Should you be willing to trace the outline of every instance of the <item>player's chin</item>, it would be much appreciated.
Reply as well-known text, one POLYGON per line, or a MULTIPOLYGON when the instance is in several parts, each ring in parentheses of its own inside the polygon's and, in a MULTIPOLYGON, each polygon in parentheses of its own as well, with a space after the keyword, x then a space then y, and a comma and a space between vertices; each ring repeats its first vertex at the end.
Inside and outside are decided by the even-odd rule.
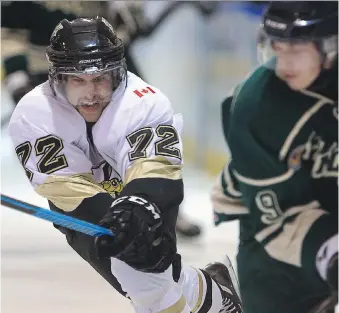
POLYGON ((291 77, 281 76, 282 80, 293 90, 297 91, 305 88, 308 87, 308 83, 296 76, 289 76, 291 77))
POLYGON ((80 114, 85 120, 87 122, 96 122, 100 117, 105 106, 103 105, 98 105, 92 106, 80 105, 82 106, 78 106, 77 109, 80 114))
POLYGON ((297 91, 308 88, 312 83, 315 78, 309 76, 294 74, 277 73, 279 78, 283 80, 289 87, 291 89, 297 91))

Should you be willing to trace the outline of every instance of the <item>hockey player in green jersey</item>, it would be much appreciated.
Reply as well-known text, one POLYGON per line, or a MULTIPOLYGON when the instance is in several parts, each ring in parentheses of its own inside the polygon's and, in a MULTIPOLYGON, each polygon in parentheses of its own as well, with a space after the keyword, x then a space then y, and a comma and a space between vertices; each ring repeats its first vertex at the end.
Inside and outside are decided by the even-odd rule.
POLYGON ((241 293, 245 313, 333 313, 338 295, 338 110, 337 104, 338 92, 338 2, 279 2, 270 3, 263 16, 259 44, 260 50, 266 58, 265 63, 254 71, 222 104, 222 120, 225 137, 231 153, 230 159, 218 178, 211 195, 215 212, 216 224, 238 218, 240 222, 240 240, 237 261, 241 293))

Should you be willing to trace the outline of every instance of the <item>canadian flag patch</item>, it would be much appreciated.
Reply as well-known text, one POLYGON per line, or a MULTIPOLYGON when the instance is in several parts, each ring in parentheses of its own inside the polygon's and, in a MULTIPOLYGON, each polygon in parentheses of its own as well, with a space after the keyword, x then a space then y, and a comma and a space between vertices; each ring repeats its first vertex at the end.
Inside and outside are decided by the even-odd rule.
POLYGON ((150 87, 148 86, 140 90, 135 90, 133 91, 137 96, 141 98, 142 97, 146 94, 151 93, 155 94, 155 91, 150 87))

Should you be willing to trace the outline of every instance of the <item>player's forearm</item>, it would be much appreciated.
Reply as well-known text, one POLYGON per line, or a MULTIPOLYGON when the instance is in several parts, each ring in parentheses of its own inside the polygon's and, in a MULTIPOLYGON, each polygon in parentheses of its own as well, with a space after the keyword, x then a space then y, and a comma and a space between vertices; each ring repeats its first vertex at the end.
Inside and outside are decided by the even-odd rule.
POLYGON ((105 192, 95 194, 91 197, 86 198, 72 211, 65 212, 58 207, 50 201, 49 202, 50 209, 82 220, 96 224, 99 224, 102 218, 109 208, 114 200, 110 194, 105 192))
MULTIPOLYGON (((177 212, 179 206, 183 199, 182 165, 180 164, 172 164, 167 158, 157 156, 159 157, 139 159, 133 162, 126 172, 125 179, 126 184, 120 196, 139 196, 157 205, 162 213, 165 220, 166 220, 168 212, 177 212)), ((174 214, 176 219, 177 214, 174 214)))
POLYGON ((210 196, 215 216, 215 224, 217 225, 225 221, 231 221, 239 218, 249 213, 249 211, 242 203, 242 195, 239 189, 238 183, 230 169, 231 167, 231 162, 225 166, 225 167, 216 180, 212 188, 210 196))
POLYGON ((156 204, 160 210, 165 220, 169 218, 173 219, 174 224, 177 216, 179 206, 183 199, 184 192, 183 191, 183 183, 182 179, 175 179, 177 180, 162 178, 138 178, 140 179, 135 179, 129 182, 122 191, 121 196, 134 195, 142 197, 156 204))
POLYGON ((112 257, 117 258, 126 263, 134 269, 146 272, 157 273, 163 273, 174 262, 177 250, 176 246, 175 227, 179 205, 183 198, 183 183, 181 179, 174 180, 163 178, 140 178, 132 180, 128 183, 118 198, 113 202, 111 207, 101 222, 100 225, 110 229, 116 234, 114 240, 105 236, 99 237, 96 241, 96 245, 99 257, 103 258, 112 257))

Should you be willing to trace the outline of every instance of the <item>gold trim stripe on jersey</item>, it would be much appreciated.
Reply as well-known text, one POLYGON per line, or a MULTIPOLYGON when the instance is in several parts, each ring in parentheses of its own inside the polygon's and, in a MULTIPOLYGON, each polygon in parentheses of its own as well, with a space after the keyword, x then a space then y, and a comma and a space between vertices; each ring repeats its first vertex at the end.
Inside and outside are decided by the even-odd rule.
POLYGON ((99 193, 106 192, 100 185, 96 183, 92 174, 88 173, 79 174, 68 176, 60 176, 50 175, 43 184, 37 186, 35 189, 36 192, 43 197, 49 200, 55 205, 62 210, 68 212, 75 210, 80 204, 84 199, 92 197, 99 193))
POLYGON ((158 156, 151 158, 142 158, 134 161, 130 167, 126 172, 125 180, 124 185, 128 184, 131 180, 142 178, 163 178, 168 179, 177 180, 182 178, 182 172, 181 174, 182 164, 173 164, 163 156, 158 156))

